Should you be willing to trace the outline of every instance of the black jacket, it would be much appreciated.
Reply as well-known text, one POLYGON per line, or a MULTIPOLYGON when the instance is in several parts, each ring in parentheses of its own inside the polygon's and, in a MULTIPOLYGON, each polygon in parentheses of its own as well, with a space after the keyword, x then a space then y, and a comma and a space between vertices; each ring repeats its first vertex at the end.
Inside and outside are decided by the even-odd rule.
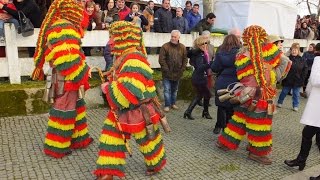
POLYGON ((302 87, 304 84, 304 79, 306 78, 308 70, 307 64, 305 60, 300 56, 294 56, 290 55, 289 58, 292 62, 292 65, 290 70, 288 73, 287 77, 282 81, 282 85, 284 86, 295 87, 302 87))
POLYGON ((155 32, 164 33, 171 33, 171 32, 173 29, 173 20, 171 11, 168 10, 163 8, 161 8, 157 10, 154 15, 154 26, 155 32))
POLYGON ((19 18, 18 11, 22 11, 25 15, 28 19, 29 18, 35 28, 40 28, 41 24, 41 14, 39 6, 32 0, 25 0, 21 2, 17 2, 17 0, 14 0, 13 2, 17 10, 13 10, 4 5, 3 10, 5 10, 6 11, 16 19, 19 20, 19 18))
POLYGON ((190 58, 190 62, 189 62, 194 68, 194 70, 192 76, 192 84, 196 85, 200 85, 207 84, 208 80, 207 74, 207 70, 210 68, 210 64, 207 63, 207 61, 204 56, 204 52, 199 49, 193 49, 188 51, 188 57, 190 58))

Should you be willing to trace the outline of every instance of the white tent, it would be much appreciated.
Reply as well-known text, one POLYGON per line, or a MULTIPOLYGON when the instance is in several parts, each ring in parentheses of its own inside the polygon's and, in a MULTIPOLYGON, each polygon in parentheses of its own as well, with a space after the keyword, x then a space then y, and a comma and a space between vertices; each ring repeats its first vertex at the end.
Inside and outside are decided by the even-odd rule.
POLYGON ((261 26, 266 30, 268 34, 274 34, 288 38, 292 39, 294 35, 294 31, 296 22, 297 12, 297 8, 281 0, 215 0, 214 8, 214 12, 217 17, 215 23, 214 27, 216 28, 229 30, 230 29, 236 27, 242 30, 247 27, 251 25, 257 25, 261 26))

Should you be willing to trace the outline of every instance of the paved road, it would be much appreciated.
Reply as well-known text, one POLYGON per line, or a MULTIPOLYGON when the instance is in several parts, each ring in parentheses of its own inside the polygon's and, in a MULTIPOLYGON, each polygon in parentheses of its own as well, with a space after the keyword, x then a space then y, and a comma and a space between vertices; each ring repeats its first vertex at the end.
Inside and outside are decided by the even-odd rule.
MULTIPOLYGON (((138 152, 134 141, 130 142, 134 150, 134 154, 132 158, 128 157, 126 168, 126 179, 181 179, 185 180, 204 179, 235 179, 239 180, 244 179, 279 179, 286 178, 305 179, 311 175, 315 175, 320 173, 320 161, 319 152, 315 145, 313 146, 303 175, 296 174, 299 170, 286 167, 283 163, 284 159, 288 159, 295 158, 299 150, 302 126, 299 122, 306 100, 302 99, 301 106, 299 112, 294 112, 290 109, 291 103, 290 95, 286 100, 283 108, 278 110, 278 112, 275 116, 273 125, 274 149, 271 155, 274 162, 271 166, 261 165, 247 159, 247 153, 245 150, 246 142, 243 142, 237 151, 228 152, 224 152, 214 146, 217 136, 212 134, 212 130, 216 120, 209 120, 201 118, 201 108, 197 107, 192 115, 198 119, 193 121, 188 121, 182 118, 183 111, 187 108, 188 102, 182 101, 177 102, 181 110, 168 112, 168 116, 173 132, 170 134, 164 134, 164 140, 166 147, 168 163, 164 170, 151 178, 144 175, 145 170, 142 155, 138 152), (311 171, 312 168, 317 170, 311 171)), ((61 159, 54 159, 46 156, 42 153, 44 137, 46 130, 47 114, 32 116, 0 118, 0 180, 9 179, 82 179, 94 179, 92 172, 95 168, 95 160, 97 159, 98 139, 107 109, 93 109, 88 111, 89 127, 90 134, 96 141, 87 149, 75 151, 71 155, 61 159)), ((213 117, 216 112, 216 107, 211 107, 210 112, 213 117)))

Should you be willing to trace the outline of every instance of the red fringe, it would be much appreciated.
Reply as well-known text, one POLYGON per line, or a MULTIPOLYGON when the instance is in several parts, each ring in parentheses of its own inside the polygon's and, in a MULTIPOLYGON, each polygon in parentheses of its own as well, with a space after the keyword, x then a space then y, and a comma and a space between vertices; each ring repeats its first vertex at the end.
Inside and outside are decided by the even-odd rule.
POLYGON ((125 159, 126 157, 125 153, 120 151, 114 152, 112 152, 101 149, 99 152, 99 156, 112 157, 118 158, 122 158, 125 159))
POLYGON ((262 99, 258 100, 256 107, 256 108, 261 109, 266 109, 268 105, 267 101, 265 100, 260 100, 262 99))
POLYGON ((245 135, 246 133, 246 131, 245 130, 238 127, 230 123, 228 123, 227 127, 231 130, 239 134, 240 135, 245 135))
POLYGON ((117 176, 121 178, 125 176, 124 172, 120 171, 121 170, 111 169, 98 169, 94 171, 94 174, 99 177, 101 176, 108 175, 117 176))
POLYGON ((82 85, 84 85, 85 90, 89 89, 90 87, 89 83, 88 82, 88 72, 89 68, 86 73, 85 71, 83 78, 79 81, 76 83, 71 81, 67 81, 66 80, 65 85, 64 87, 65 91, 78 91, 79 87, 82 85))
POLYGON ((79 106, 81 107, 77 107, 76 110, 77 114, 79 114, 85 111, 86 109, 86 107, 84 106, 79 106))
MULTIPOLYGON (((111 85, 107 86, 106 87, 106 92, 105 90, 106 94, 106 97, 110 107, 110 109, 117 109, 118 107, 117 106, 113 101, 113 100, 110 95, 109 88, 107 88, 111 85)), ((115 119, 114 117, 113 119, 115 119)))
POLYGON ((248 135, 248 139, 253 141, 256 142, 266 142, 272 139, 272 137, 271 133, 266 136, 255 136, 251 134, 248 135))
POLYGON ((238 77, 245 72, 251 70, 249 69, 253 69, 253 65, 251 64, 247 66, 243 69, 239 70, 237 70, 237 75, 238 77))
POLYGON ((66 76, 76 71, 80 68, 80 66, 84 64, 84 61, 80 61, 79 63, 75 64, 71 67, 67 69, 60 71, 61 75, 66 76))
POLYGON ((67 155, 63 153, 58 153, 50 150, 48 149, 44 149, 44 153, 49 156, 56 158, 61 158, 65 156, 67 155))
POLYGON ((225 138, 221 135, 218 137, 218 140, 221 144, 230 149, 234 150, 238 148, 238 145, 236 144, 232 144, 234 143, 230 142, 225 138))
MULTIPOLYGON (((160 133, 159 133, 154 137, 156 138, 149 140, 148 138, 148 140, 141 144, 139 145, 144 146, 148 146, 149 143, 156 139, 160 136, 160 133)), ((147 134, 146 135, 147 137, 147 134)))
POLYGON ((140 103, 139 102, 137 98, 135 98, 137 97, 133 95, 127 88, 122 85, 122 83, 117 83, 117 86, 121 92, 129 101, 131 103, 136 105, 140 103))
POLYGON ((48 118, 54 122, 56 122, 62 125, 68 125, 76 123, 75 122, 75 118, 65 119, 60 118, 56 117, 55 117, 51 115, 51 116, 48 118))
POLYGON ((242 113, 237 111, 238 112, 234 112, 234 115, 236 115, 241 118, 245 119, 247 123, 249 123, 259 125, 270 125, 272 124, 272 120, 269 118, 251 118, 242 113))
POLYGON ((83 124, 77 125, 75 126, 74 131, 75 133, 76 129, 78 131, 84 130, 83 129, 87 128, 87 123, 81 123, 83 124))
POLYGON ((102 132, 102 134, 105 134, 113 137, 120 138, 122 139, 122 135, 119 133, 114 132, 107 130, 103 129, 102 132))
POLYGON ((118 78, 122 77, 126 77, 133 78, 141 82, 146 85, 148 83, 148 79, 146 79, 143 75, 139 73, 125 72, 126 73, 121 73, 118 77, 118 78))
POLYGON ((126 57, 129 59, 137 59, 148 65, 150 65, 146 58, 140 54, 136 53, 131 53, 126 57))
POLYGON ((160 166, 155 168, 154 171, 155 172, 159 172, 162 168, 163 170, 163 166, 164 167, 166 163, 166 159, 163 159, 160 166))
POLYGON ((84 140, 79 142, 75 142, 71 144, 70 148, 73 149, 82 149, 88 147, 93 141, 93 139, 89 137, 84 140))
POLYGON ((265 150, 260 151, 255 148, 251 146, 249 146, 248 149, 248 151, 258 156, 264 156, 268 155, 271 151, 272 150, 271 146, 265 150))
POLYGON ((71 141, 71 137, 68 137, 68 138, 54 134, 48 132, 46 135, 46 138, 51 140, 57 142, 63 143, 71 141))
POLYGON ((157 113, 151 117, 151 120, 153 124, 157 124, 160 120, 161 118, 160 114, 157 113))
POLYGON ((150 160, 151 160, 158 156, 162 150, 163 149, 163 145, 162 143, 158 150, 151 155, 149 156, 145 156, 145 159, 150 160))
POLYGON ((121 125, 123 132, 132 133, 137 133, 142 131, 145 127, 145 121, 143 121, 139 124, 135 124, 133 125, 121 123, 121 125))

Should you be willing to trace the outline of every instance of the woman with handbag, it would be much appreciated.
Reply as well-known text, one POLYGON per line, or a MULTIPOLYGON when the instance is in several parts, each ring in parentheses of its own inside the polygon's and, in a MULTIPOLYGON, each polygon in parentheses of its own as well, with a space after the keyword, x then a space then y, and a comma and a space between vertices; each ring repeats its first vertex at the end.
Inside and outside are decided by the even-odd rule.
MULTIPOLYGON (((16 10, 9 8, 5 5, 4 6, 0 5, 0 9, 2 9, 6 11, 16 19, 19 20, 19 13, 20 15, 20 20, 21 18, 21 13, 23 13, 26 17, 26 18, 30 19, 31 22, 35 29, 36 28, 40 28, 41 24, 41 14, 39 6, 32 0, 13 0, 13 4, 15 5, 16 9, 16 10)), ((28 47, 28 49, 29 57, 33 57, 35 50, 35 48, 33 47, 28 47)), ((20 25, 21 27, 21 22, 20 25)))
POLYGON ((215 59, 211 67, 212 71, 218 74, 218 76, 215 85, 216 89, 215 94, 215 103, 218 108, 217 113, 217 121, 214 130, 213 129, 214 134, 219 134, 221 130, 225 128, 228 121, 231 117, 233 113, 233 107, 235 106, 228 101, 222 102, 219 100, 219 96, 217 92, 222 89, 227 89, 228 85, 238 81, 236 72, 235 59, 239 49, 241 45, 240 40, 234 35, 229 35, 224 38, 223 44, 219 47, 219 51, 216 54, 215 59))
POLYGON ((191 102, 188 107, 183 116, 185 119, 194 120, 194 119, 191 114, 194 108, 203 97, 204 99, 202 117, 204 117, 207 119, 213 119, 210 115, 208 110, 210 98, 211 98, 211 93, 209 88, 208 87, 208 71, 210 68, 210 64, 213 62, 209 60, 208 49, 208 42, 206 37, 200 36, 194 42, 194 48, 192 49, 188 52, 188 56, 190 59, 190 63, 194 68, 194 70, 192 76, 192 84, 194 88, 196 91, 196 96, 191 102))

